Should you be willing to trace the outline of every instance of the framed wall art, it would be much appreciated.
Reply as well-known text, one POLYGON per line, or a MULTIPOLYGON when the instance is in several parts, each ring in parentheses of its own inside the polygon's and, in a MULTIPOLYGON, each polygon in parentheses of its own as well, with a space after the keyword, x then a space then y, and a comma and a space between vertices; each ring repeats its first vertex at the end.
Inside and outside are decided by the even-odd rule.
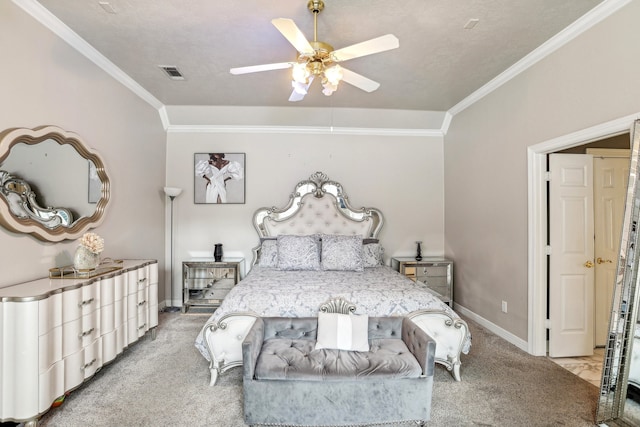
POLYGON ((194 203, 199 204, 241 204, 245 203, 245 153, 194 153, 194 169, 195 173, 194 190, 194 203))

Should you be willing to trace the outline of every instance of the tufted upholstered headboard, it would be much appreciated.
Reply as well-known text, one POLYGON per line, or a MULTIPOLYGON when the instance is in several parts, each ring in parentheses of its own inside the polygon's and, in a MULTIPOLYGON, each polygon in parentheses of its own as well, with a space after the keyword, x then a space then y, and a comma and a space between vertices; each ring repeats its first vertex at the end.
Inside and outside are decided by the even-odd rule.
MULTIPOLYGON (((261 208, 256 211, 253 218, 253 223, 258 235, 262 239, 286 234, 295 235, 328 234, 361 235, 365 238, 377 238, 384 222, 383 215, 377 208, 365 208, 355 209, 350 206, 348 196, 344 193, 341 183, 329 180, 327 175, 321 172, 316 172, 307 180, 301 181, 296 185, 288 203, 284 208, 261 208)), ((254 251, 254 265, 259 256, 259 245, 254 251)))

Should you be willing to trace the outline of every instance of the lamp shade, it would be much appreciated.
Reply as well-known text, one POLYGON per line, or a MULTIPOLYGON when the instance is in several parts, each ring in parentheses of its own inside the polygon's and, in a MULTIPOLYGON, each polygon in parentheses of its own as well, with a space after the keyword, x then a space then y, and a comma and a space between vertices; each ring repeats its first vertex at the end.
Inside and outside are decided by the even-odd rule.
POLYGON ((171 197, 175 197, 181 194, 182 190, 181 188, 171 187, 164 187, 164 191, 167 196, 171 197))

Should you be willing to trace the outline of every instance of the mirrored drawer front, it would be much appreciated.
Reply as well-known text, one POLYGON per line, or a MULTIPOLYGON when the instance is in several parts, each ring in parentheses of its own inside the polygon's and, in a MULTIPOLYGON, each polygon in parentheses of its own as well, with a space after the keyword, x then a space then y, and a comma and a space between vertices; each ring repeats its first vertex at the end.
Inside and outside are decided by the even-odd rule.
POLYGON ((189 289, 199 290, 206 289, 214 288, 219 289, 227 289, 227 291, 233 287, 235 283, 233 279, 224 279, 189 279, 185 280, 185 287, 189 289))
POLYGON ((442 266, 427 266, 425 267, 421 266, 417 267, 417 272, 418 276, 448 276, 448 266, 444 265, 442 266))
POLYGON ((215 268, 204 268, 190 267, 186 275, 186 280, 195 279, 213 279, 218 280, 224 278, 234 278, 235 274, 235 268, 225 268, 221 267, 215 268))
POLYGON ((213 280, 209 278, 192 278, 190 279, 185 279, 185 287, 189 289, 202 289, 210 287, 213 285, 213 280))
POLYGON ((448 287, 448 281, 446 276, 425 276, 421 275, 416 278, 418 282, 421 282, 432 288, 440 286, 448 287))
POLYGON ((451 288, 447 286, 428 286, 428 290, 434 293, 439 297, 445 302, 449 301, 451 297, 451 288))
POLYGON ((195 289, 189 289, 189 302, 193 304, 211 303, 215 304, 219 304, 224 298, 234 285, 234 281, 230 279, 224 279, 213 283, 213 286, 207 287, 201 290, 195 289))

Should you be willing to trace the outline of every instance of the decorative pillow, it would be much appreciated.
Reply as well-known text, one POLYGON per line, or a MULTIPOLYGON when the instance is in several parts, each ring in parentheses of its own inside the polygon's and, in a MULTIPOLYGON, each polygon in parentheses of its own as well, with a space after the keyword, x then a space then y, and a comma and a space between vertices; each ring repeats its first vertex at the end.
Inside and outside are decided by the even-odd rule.
POLYGON ((322 270, 363 271, 363 253, 362 236, 358 235, 322 235, 322 270))
POLYGON ((331 313, 320 312, 318 315, 318 322, 317 339, 315 349, 333 349, 353 351, 369 351, 368 330, 368 315, 362 315, 331 313))
POLYGON ((282 270, 320 270, 320 254, 318 240, 318 236, 281 235, 277 237, 277 246, 278 258, 277 267, 282 270))
POLYGON ((260 257, 258 263, 259 266, 264 267, 274 268, 278 267, 278 251, 277 240, 273 239, 274 240, 264 240, 261 245, 260 253, 260 257))
POLYGON ((374 267, 378 267, 383 265, 383 256, 384 250, 382 246, 378 243, 369 243, 367 244, 363 244, 362 248, 363 256, 363 265, 365 268, 374 267))

